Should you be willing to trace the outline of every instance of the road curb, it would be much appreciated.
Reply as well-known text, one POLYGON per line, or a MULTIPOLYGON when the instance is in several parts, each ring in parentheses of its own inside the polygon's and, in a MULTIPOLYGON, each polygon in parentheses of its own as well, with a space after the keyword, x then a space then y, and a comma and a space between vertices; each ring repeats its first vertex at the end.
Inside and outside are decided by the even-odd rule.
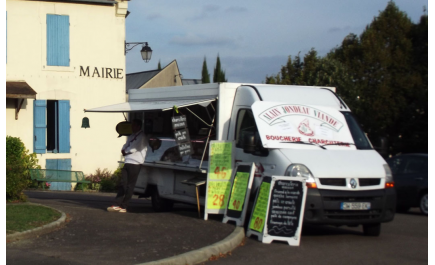
POLYGON ((236 227, 236 229, 227 237, 221 241, 213 244, 209 246, 205 247, 172 257, 150 262, 142 263, 136 265, 184 265, 188 264, 191 265, 196 264, 207 261, 214 256, 218 257, 222 254, 225 254, 231 251, 240 245, 240 244, 245 237, 244 227, 236 227))
POLYGON ((6 236, 6 238, 7 242, 12 241, 24 239, 41 235, 52 231, 56 229, 62 225, 66 222, 66 214, 63 212, 59 210, 45 205, 27 202, 25 204, 41 206, 52 209, 60 213, 61 213, 61 217, 57 220, 48 224, 32 229, 21 232, 17 232, 6 236))

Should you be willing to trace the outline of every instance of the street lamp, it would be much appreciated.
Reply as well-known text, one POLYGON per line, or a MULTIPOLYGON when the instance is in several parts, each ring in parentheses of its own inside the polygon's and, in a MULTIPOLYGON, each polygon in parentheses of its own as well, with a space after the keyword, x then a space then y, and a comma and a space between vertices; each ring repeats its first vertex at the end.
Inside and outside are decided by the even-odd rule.
POLYGON ((125 42, 125 54, 136 46, 140 44, 142 44, 141 54, 142 58, 146 63, 149 61, 150 61, 152 53, 152 49, 149 47, 147 42, 131 42, 129 43, 125 42))

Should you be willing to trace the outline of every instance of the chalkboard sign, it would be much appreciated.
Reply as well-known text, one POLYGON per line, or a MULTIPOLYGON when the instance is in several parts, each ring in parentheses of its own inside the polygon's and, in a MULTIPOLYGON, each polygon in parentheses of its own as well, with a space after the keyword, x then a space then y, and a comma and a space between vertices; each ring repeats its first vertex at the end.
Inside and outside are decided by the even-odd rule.
POLYGON ((229 221, 234 221, 237 226, 243 226, 244 224, 246 213, 252 186, 253 178, 255 171, 255 163, 237 163, 232 177, 230 182, 232 183, 231 190, 226 210, 224 216, 223 223, 227 223, 229 221))
POLYGON ((179 115, 181 116, 176 116, 172 117, 172 124, 174 131, 174 136, 176 143, 177 143, 180 156, 184 156, 189 155, 192 153, 192 148, 188 129, 186 128, 187 124, 185 115, 179 115))
POLYGON ((233 164, 234 141, 210 141, 209 156, 209 166, 207 174, 207 187, 205 203, 205 209, 204 220, 208 220, 208 214, 224 214, 227 206, 231 188, 231 182, 230 182, 233 164))
POLYGON ((186 142, 190 143, 190 138, 188 129, 186 128, 187 129, 183 129, 175 131, 174 134, 176 143, 179 145, 182 143, 186 143, 186 142))
POLYGON ((304 193, 303 188, 303 183, 298 181, 286 180, 279 180, 274 182, 274 185, 272 189, 270 204, 267 220, 268 234, 273 236, 294 237, 299 226, 299 221, 303 196, 304 193))
POLYGON ((179 149, 180 156, 190 155, 192 152, 192 147, 190 142, 188 143, 183 143, 178 145, 178 149, 179 149))
POLYGON ((266 243, 270 243, 274 240, 283 241, 287 241, 289 245, 296 246, 300 245, 300 236, 302 228, 303 216, 305 206, 306 194, 305 178, 297 177, 271 176, 273 177, 263 177, 260 188, 258 192, 248 229, 247 236, 257 235, 259 241, 266 243))
POLYGON ((186 116, 184 115, 179 115, 181 116, 176 116, 172 117, 172 126, 174 130, 183 129, 187 127, 186 116))

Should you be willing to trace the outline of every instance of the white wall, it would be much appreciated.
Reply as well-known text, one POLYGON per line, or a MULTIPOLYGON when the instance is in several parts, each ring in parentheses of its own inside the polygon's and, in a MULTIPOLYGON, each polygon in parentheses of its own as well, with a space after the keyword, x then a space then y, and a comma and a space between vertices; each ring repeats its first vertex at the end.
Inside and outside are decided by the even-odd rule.
MULTIPOLYGON (((59 159, 72 158, 72 170, 82 171, 86 174, 93 173, 97 168, 115 170, 121 157, 120 152, 121 147, 125 141, 124 137, 118 138, 115 129, 116 124, 124 120, 122 113, 108 114, 84 113, 83 109, 125 102, 125 60, 124 51, 125 29, 125 17, 123 13, 126 9, 127 2, 122 3, 124 9, 119 9, 117 5, 100 5, 36 1, 29 1, 7 0, 6 4, 7 14, 7 66, 6 81, 24 80, 37 92, 36 98, 50 100, 70 100, 71 109, 70 114, 71 127, 70 136, 71 150, 69 154, 38 154, 40 165, 45 169, 45 159, 59 159), (69 15, 70 23, 70 67, 65 67, 46 66, 46 14, 69 15), (122 79, 91 77, 94 67, 103 68, 122 68, 122 79), (90 67, 90 77, 80 76, 80 66, 90 67), (81 128, 82 117, 88 117, 90 121, 90 129, 81 128)), ((28 149, 33 153, 33 100, 26 100, 20 110, 18 120, 15 120, 15 110, 11 101, 7 99, 6 120, 6 135, 20 137, 28 149)))

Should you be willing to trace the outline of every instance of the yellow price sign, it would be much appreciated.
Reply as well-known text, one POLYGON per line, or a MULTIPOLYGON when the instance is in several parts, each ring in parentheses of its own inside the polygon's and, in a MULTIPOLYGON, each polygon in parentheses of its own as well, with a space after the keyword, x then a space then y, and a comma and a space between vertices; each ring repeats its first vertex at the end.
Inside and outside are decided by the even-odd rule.
POLYGON ((253 212, 250 224, 250 228, 257 231, 261 233, 263 229, 264 225, 265 218, 266 218, 268 202, 270 190, 270 183, 264 182, 261 185, 259 194, 255 205, 254 212, 253 212))
POLYGON ((229 210, 242 211, 242 207, 244 203, 246 193, 249 179, 250 176, 249 173, 243 172, 237 172, 234 181, 233 187, 231 193, 230 202, 228 208, 229 210))
POLYGON ((209 179, 220 180, 228 180, 231 178, 232 170, 232 142, 219 142, 217 143, 212 143, 210 147, 211 148, 210 152, 209 167, 209 179))
POLYGON ((207 208, 210 209, 224 209, 226 206, 228 199, 231 187, 230 182, 224 181, 209 181, 207 185, 208 185, 207 192, 207 208))

